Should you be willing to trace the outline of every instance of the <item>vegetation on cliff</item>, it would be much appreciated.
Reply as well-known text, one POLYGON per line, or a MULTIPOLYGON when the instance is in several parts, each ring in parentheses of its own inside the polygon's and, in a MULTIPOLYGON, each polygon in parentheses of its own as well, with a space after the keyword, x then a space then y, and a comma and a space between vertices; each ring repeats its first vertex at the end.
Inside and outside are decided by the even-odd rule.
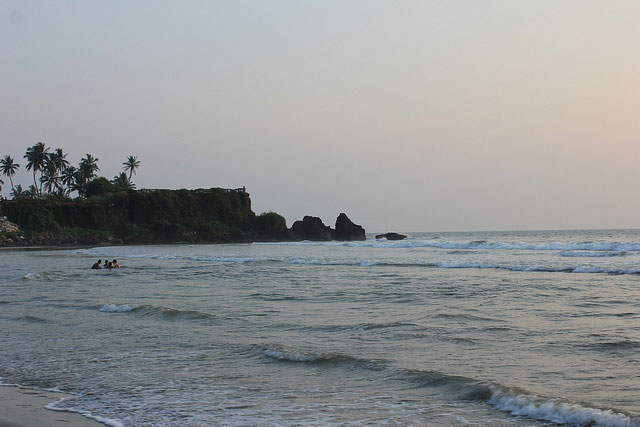
POLYGON ((92 244, 103 242, 125 243, 210 242, 246 242, 256 240, 280 240, 286 238, 287 228, 285 218, 273 212, 256 215, 251 209, 251 201, 248 193, 243 189, 230 190, 218 188, 191 190, 158 190, 122 191, 109 186, 108 182, 96 181, 97 193, 87 198, 71 199, 59 196, 4 200, 0 206, 2 213, 8 220, 21 226, 25 233, 25 244, 83 243, 92 244))

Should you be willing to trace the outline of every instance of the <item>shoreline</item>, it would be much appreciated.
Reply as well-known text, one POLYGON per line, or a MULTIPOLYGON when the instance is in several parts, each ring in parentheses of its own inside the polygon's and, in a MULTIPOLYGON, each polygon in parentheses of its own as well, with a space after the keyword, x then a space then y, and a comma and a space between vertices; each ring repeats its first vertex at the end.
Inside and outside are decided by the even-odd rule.
POLYGON ((71 395, 60 392, 44 391, 10 385, 0 385, 0 427, 27 427, 50 426, 85 427, 98 427, 104 425, 78 413, 48 409, 47 406, 71 395))

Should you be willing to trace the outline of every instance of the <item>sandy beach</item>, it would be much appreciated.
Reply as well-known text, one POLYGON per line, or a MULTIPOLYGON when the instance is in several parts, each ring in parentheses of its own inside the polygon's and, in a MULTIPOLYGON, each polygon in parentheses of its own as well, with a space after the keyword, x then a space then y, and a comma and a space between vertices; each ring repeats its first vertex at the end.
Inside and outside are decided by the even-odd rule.
POLYGON ((93 427, 103 425, 77 414, 46 409, 45 406, 67 396, 63 393, 46 392, 32 389, 26 389, 10 386, 0 386, 0 427, 29 427, 52 426, 83 427, 93 427))

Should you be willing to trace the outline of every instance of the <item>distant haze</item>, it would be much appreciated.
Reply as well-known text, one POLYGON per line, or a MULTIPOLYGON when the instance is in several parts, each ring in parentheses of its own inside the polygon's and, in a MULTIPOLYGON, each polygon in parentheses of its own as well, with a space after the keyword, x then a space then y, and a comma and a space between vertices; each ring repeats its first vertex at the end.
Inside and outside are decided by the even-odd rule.
MULTIPOLYGON (((67 152, 74 165, 88 152, 99 159, 100 173, 110 179, 119 172, 127 155, 137 155, 142 164, 133 179, 138 188, 248 187, 256 213, 273 210, 285 216, 289 225, 306 214, 318 216, 331 225, 341 211, 370 231, 429 231, 640 227, 640 4, 637 0, 427 1, 324 0, 252 1, 0 1, 0 157, 9 154, 23 167, 14 181, 27 187, 33 178, 24 169, 26 148, 39 141, 67 152)), ((10 190, 8 177, 1 192, 7 198, 10 190)))

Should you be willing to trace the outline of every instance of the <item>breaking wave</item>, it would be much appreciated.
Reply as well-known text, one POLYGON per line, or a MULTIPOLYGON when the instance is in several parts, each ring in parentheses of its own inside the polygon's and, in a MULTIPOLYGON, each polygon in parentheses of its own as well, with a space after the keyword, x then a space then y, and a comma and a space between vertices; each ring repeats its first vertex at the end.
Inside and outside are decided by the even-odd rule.
POLYGON ((567 424, 577 426, 629 427, 638 425, 636 420, 625 414, 609 409, 603 409, 587 407, 574 403, 566 402, 556 399, 545 399, 532 394, 516 394, 495 387, 488 403, 500 410, 514 415, 527 417, 532 419, 551 422, 558 424, 567 424))
POLYGON ((452 269, 494 269, 521 272, 539 272, 562 273, 596 273, 617 275, 640 274, 640 268, 636 269, 613 268, 579 265, 581 266, 556 266, 534 265, 518 265, 498 264, 475 262, 468 263, 462 262, 409 262, 405 263, 367 260, 368 261, 355 261, 307 259, 301 259, 297 258, 290 261, 291 264, 308 265, 347 266, 374 267, 378 266, 383 267, 418 267, 452 269))
POLYGON ((368 240, 364 241, 350 241, 346 242, 336 241, 319 242, 315 241, 289 242, 256 242, 255 245, 283 245, 306 246, 331 246, 354 247, 387 248, 433 248, 455 250, 483 249, 488 250, 522 250, 545 251, 640 251, 640 243, 634 242, 583 242, 579 243, 563 242, 539 243, 515 242, 495 242, 483 240, 465 241, 458 241, 405 239, 401 241, 368 240))
MULTIPOLYGON (((638 426, 638 419, 615 409, 592 407, 562 399, 539 396, 521 389, 507 387, 497 384, 456 375, 451 375, 436 371, 397 369, 393 375, 396 379, 412 383, 417 387, 436 388, 442 392, 454 396, 462 400, 472 400, 486 403, 501 411, 534 420, 550 422, 557 424, 585 427, 631 427, 638 426)), ((280 361, 308 364, 352 365, 361 363, 365 368, 386 369, 384 361, 367 360, 342 354, 326 353, 312 353, 289 351, 276 346, 263 350, 263 356, 280 361)))

